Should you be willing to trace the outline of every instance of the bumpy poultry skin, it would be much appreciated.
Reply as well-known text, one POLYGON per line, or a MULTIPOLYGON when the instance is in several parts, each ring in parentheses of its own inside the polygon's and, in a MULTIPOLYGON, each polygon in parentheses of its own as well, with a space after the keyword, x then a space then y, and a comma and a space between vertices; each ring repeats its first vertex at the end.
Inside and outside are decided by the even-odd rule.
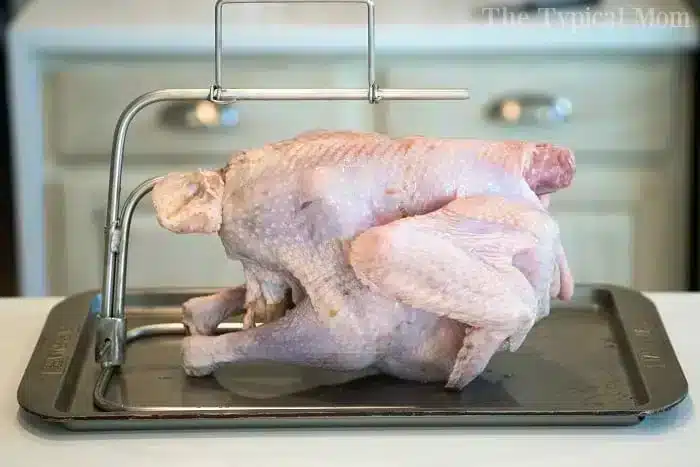
POLYGON ((165 228, 177 233, 218 233, 229 258, 241 261, 246 274, 246 285, 190 300, 183 305, 183 321, 192 333, 183 341, 183 365, 188 375, 208 375, 221 363, 269 360, 341 370, 373 368, 400 378, 418 381, 444 381, 447 388, 462 389, 478 376, 498 350, 517 350, 536 321, 548 315, 551 296, 569 300, 574 290, 556 222, 547 213, 548 195, 571 184, 575 170, 573 151, 549 144, 413 137, 393 139, 382 134, 321 130, 234 154, 222 170, 169 174, 155 186, 152 195, 158 221, 165 228), (211 336, 220 321, 245 310, 245 331, 211 336))

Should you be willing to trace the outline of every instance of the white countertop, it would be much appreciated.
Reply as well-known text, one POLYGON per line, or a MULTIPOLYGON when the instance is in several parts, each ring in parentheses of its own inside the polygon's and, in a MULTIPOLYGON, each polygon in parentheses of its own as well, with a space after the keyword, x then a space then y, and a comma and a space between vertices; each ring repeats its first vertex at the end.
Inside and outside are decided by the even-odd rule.
MULTIPOLYGON (((606 0, 600 8, 590 9, 588 15, 558 17, 550 13, 505 21, 482 15, 482 9, 519 2, 514 0, 376 0, 376 43, 378 51, 406 50, 410 51, 511 52, 537 49, 550 50, 623 48, 628 49, 673 49, 693 47, 698 43, 697 22, 683 0, 606 0), (647 25, 644 18, 656 19, 647 25), (679 27, 668 27, 667 20, 679 27)), ((95 51, 197 53, 209 52, 213 46, 214 0, 32 0, 12 23, 12 38, 27 42, 30 48, 53 52, 95 51)), ((357 49, 365 46, 366 6, 357 4, 339 5, 303 5, 248 4, 224 6, 224 43, 227 50, 328 50, 357 49)))
POLYGON ((94 434, 38 429, 19 419, 16 390, 50 307, 60 299, 0 299, 0 314, 5 324, 0 349, 0 423, 0 464, 4 467, 31 467, 43 465, 73 467, 81 463, 92 466, 111 467, 166 465, 170 467, 249 466, 254 462, 267 466, 285 465, 307 467, 337 465, 370 467, 443 465, 543 467, 620 467, 700 467, 700 420, 694 410, 691 396, 700 394, 700 340, 696 337, 700 324, 700 294, 678 294, 658 293, 649 295, 658 308, 689 383, 691 395, 671 412, 651 418, 634 427, 588 428, 511 428, 338 430, 248 431, 148 432, 94 434))

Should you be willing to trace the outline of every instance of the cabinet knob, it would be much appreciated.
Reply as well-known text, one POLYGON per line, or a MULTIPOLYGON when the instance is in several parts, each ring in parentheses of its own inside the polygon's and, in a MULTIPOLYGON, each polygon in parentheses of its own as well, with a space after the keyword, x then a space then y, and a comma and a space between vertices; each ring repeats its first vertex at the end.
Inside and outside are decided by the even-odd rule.
POLYGON ((234 104, 215 104, 206 100, 194 102, 176 102, 166 105, 160 114, 160 120, 162 125, 168 128, 176 130, 213 129, 229 129, 235 127, 239 124, 239 108, 234 104))
POLYGON ((518 94, 520 95, 505 96, 497 99, 487 106, 486 112, 489 119, 500 124, 530 126, 554 124, 568 121, 572 114, 572 102, 564 97, 556 97, 543 94, 518 94))

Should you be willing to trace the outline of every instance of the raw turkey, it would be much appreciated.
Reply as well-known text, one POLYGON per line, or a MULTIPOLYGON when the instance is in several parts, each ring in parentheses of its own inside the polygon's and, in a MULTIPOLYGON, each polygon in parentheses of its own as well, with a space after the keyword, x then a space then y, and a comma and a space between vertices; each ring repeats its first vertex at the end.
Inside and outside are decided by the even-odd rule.
POLYGON ((461 390, 482 373, 496 352, 518 350, 535 323, 549 314, 551 298, 570 300, 574 287, 556 222, 548 212, 549 194, 569 186, 576 170, 573 152, 568 149, 544 143, 415 137, 394 138, 376 133, 319 130, 234 154, 224 169, 167 174, 151 192, 159 224, 175 233, 219 234, 228 258, 242 262, 246 283, 209 296, 194 298, 183 304, 183 322, 190 332, 183 342, 183 367, 189 376, 205 376, 224 363, 267 361, 343 371, 373 370, 402 379, 424 382, 444 382, 445 388, 461 390), (217 325, 236 313, 244 313, 244 331, 213 335, 217 325))

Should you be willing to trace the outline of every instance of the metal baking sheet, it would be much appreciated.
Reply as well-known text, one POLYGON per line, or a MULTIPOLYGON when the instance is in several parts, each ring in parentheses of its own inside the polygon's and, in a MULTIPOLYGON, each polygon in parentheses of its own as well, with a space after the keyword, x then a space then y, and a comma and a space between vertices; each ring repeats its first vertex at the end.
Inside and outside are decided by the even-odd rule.
MULTIPOLYGON (((687 397, 688 385, 654 304, 637 291, 603 285, 578 285, 572 302, 555 302, 550 316, 536 325, 519 351, 497 353, 485 373, 460 393, 445 391, 441 384, 418 384, 379 375, 334 374, 303 367, 268 364, 227 365, 208 378, 186 377, 180 365, 180 344, 184 331, 180 322, 180 304, 191 297, 213 293, 214 289, 176 289, 132 290, 127 293, 127 323, 130 335, 125 365, 107 380, 94 360, 94 329, 100 301, 99 291, 86 292, 65 299, 51 310, 18 389, 18 403, 25 411, 73 430, 162 429, 214 427, 493 425, 632 425, 652 414, 670 409, 687 397), (93 396, 96 386, 101 408, 94 404, 93 396), (160 327, 167 335, 150 335, 160 327)), ((223 326, 236 327, 235 317, 223 326)))

